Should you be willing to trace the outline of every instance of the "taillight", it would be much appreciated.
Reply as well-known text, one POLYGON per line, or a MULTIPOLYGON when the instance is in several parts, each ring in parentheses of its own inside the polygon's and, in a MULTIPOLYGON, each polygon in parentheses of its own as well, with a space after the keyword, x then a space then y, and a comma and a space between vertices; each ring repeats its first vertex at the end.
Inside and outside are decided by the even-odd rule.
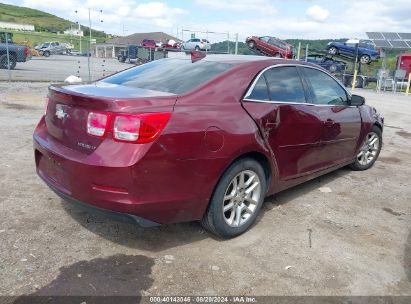
POLYGON ((127 142, 142 143, 147 143, 152 141, 156 139, 169 120, 171 113, 146 113, 142 114, 121 114, 116 116, 114 120, 113 132, 113 136, 115 140, 127 142))
POLYGON ((29 48, 26 47, 24 50, 24 56, 27 57, 29 56, 30 52, 29 48))
POLYGON ((110 114, 89 112, 88 116, 87 125, 87 133, 94 136, 100 137, 104 137, 106 134, 108 127, 110 119, 110 114))
POLYGON ((102 113, 90 112, 87 121, 87 133, 93 136, 104 137, 111 131, 115 140, 123 142, 140 143, 147 143, 155 140, 166 125, 170 117, 171 113, 154 113, 132 114, 120 114, 102 113))

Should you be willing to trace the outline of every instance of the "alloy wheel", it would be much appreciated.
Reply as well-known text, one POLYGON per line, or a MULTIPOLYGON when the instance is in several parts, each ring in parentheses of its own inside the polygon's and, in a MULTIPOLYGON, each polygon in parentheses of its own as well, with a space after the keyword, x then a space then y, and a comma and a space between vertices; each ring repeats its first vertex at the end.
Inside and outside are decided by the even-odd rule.
POLYGON ((360 150, 360 151, 357 155, 358 162, 362 165, 365 166, 371 163, 376 157, 379 150, 380 142, 378 135, 374 132, 370 132, 366 137, 366 138, 360 150))
POLYGON ((245 224, 256 211, 261 195, 261 182, 256 172, 249 170, 242 171, 233 178, 229 184, 226 190, 223 201, 223 210, 222 210, 224 219, 227 224, 232 227, 239 227, 245 224))
POLYGON ((370 61, 370 57, 367 55, 362 55, 360 59, 361 63, 366 64, 368 64, 370 61))
POLYGON ((337 49, 335 47, 331 47, 330 49, 329 47, 328 53, 333 55, 337 54, 337 49))

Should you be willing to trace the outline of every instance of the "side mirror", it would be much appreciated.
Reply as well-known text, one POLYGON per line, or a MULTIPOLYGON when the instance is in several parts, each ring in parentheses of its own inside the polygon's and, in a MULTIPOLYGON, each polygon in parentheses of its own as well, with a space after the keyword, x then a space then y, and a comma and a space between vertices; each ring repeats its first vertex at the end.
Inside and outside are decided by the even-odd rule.
POLYGON ((361 96, 357 95, 354 95, 354 93, 351 97, 350 101, 350 105, 355 106, 360 106, 364 105, 365 102, 365 98, 361 96))

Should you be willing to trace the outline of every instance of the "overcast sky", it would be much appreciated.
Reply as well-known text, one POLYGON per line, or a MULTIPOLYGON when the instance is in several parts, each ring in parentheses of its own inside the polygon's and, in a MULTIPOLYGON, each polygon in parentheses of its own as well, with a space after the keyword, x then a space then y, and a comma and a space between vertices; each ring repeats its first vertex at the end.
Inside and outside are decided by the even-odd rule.
MULTIPOLYGON (((124 30, 125 35, 140 32, 163 31, 174 35, 182 28, 203 31, 230 32, 231 38, 238 32, 241 40, 250 35, 270 35, 282 38, 305 38, 309 39, 326 38, 365 38, 365 31, 384 31, 411 32, 411 0, 340 0, 336 1, 314 0, 232 0, 186 0, 176 1, 94 0, 7 0, 2 2, 39 9, 73 21, 78 21, 86 26, 88 22, 88 8, 92 8, 92 27, 103 30, 107 33, 122 35, 124 30)), ((225 35, 210 35, 210 40, 225 40, 225 35)), ((188 39, 189 33, 183 36, 188 39)))

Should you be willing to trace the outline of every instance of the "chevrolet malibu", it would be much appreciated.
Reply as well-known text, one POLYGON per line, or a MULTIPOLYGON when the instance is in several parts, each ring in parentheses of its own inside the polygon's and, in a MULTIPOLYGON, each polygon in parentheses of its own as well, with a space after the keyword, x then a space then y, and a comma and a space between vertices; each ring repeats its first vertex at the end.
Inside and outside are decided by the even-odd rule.
POLYGON ((256 219, 265 197, 342 167, 349 166, 356 171, 370 168, 378 157, 382 143, 383 117, 373 108, 364 104, 364 98, 351 94, 332 76, 318 66, 301 62, 257 56, 212 55, 199 60, 175 59, 163 59, 135 67, 92 83, 77 85, 50 85, 45 113, 34 132, 34 148, 37 173, 49 187, 64 199, 98 214, 104 214, 145 226, 199 220, 207 230, 224 238, 234 237, 246 231, 256 219))

